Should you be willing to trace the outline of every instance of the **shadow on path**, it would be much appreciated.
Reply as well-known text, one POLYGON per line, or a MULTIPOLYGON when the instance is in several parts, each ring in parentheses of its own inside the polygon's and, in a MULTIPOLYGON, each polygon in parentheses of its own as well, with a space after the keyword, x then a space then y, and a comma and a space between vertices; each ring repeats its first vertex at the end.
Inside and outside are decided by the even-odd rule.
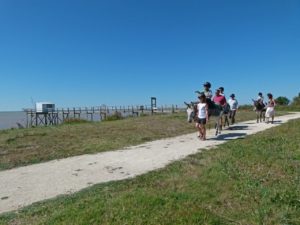
POLYGON ((243 126, 233 126, 228 128, 228 130, 249 130, 246 128, 250 127, 246 125, 243 126))
POLYGON ((273 124, 282 124, 283 123, 282 120, 274 120, 273 124))
POLYGON ((220 134, 219 136, 212 138, 208 139, 211 140, 217 140, 221 141, 226 140, 231 140, 240 139, 244 138, 247 134, 248 133, 230 133, 226 134, 220 134))

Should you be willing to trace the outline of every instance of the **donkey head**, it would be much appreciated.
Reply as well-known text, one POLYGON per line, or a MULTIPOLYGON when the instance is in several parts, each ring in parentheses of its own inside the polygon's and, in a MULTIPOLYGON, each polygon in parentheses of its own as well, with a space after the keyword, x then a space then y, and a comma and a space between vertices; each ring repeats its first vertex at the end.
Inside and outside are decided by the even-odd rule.
POLYGON ((195 118, 196 114, 197 106, 196 104, 192 102, 189 104, 185 102, 184 102, 187 107, 187 111, 186 109, 187 115, 187 120, 190 124, 195 118))

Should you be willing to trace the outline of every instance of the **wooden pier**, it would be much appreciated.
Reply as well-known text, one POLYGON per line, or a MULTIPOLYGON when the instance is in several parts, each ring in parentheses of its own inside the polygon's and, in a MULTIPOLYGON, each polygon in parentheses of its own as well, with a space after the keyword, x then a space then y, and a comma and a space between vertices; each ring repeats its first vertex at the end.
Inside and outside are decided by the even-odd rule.
POLYGON ((33 109, 23 109, 26 114, 27 127, 48 126, 54 125, 58 125, 70 120, 75 119, 91 121, 104 121, 110 116, 118 114, 125 118, 128 117, 137 117, 143 115, 151 115, 161 113, 174 113, 185 110, 184 108, 180 108, 176 105, 156 107, 156 104, 152 104, 151 106, 143 105, 122 107, 112 106, 104 106, 104 105, 96 107, 83 107, 63 108, 52 111, 45 113, 41 112, 37 112, 33 109))

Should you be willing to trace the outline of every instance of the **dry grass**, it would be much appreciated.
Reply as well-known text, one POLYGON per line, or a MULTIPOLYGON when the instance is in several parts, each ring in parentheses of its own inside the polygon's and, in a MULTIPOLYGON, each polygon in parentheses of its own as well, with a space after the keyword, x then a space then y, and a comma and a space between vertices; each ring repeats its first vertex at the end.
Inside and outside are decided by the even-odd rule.
MULTIPOLYGON (((193 125, 186 122, 186 115, 183 113, 176 113, 178 114, 149 116, 114 121, 98 122, 94 123, 90 122, 86 122, 70 123, 55 127, 45 127, 17 130, 10 130, 0 131, 0 170, 36 163, 78 155, 95 153, 114 150, 158 139, 180 135, 188 133, 195 132, 193 125)), ((256 113, 249 111, 240 111, 237 116, 237 121, 253 119, 256 113)), ((213 128, 213 121, 212 119, 208 127, 213 128)))

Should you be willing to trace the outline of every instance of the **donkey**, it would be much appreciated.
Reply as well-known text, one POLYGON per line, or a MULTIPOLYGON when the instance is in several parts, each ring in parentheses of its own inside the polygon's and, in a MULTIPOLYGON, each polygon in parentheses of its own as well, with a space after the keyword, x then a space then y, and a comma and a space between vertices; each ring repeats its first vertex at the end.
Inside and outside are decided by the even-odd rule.
MULTIPOLYGON (((209 117, 213 116, 216 117, 216 122, 215 124, 216 132, 215 134, 216 136, 221 133, 222 127, 221 126, 220 120, 223 115, 224 111, 223 107, 215 103, 209 99, 206 99, 208 106, 208 115, 209 117)), ((196 121, 197 109, 197 104, 196 102, 192 102, 189 104, 185 102, 184 102, 187 107, 187 121, 191 123, 192 121, 196 121)))
POLYGON ((252 99, 254 107, 254 109, 257 115, 257 123, 264 121, 265 121, 265 119, 266 105, 263 101, 259 101, 252 99))

